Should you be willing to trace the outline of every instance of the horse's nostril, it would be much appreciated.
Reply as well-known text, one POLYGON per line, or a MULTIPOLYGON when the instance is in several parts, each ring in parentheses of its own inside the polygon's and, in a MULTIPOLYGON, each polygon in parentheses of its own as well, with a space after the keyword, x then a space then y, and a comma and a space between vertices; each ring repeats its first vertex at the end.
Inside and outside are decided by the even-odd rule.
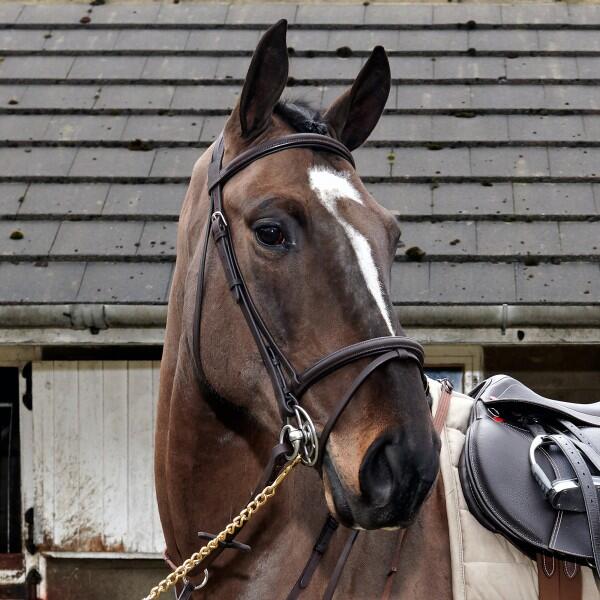
POLYGON ((437 446, 429 448, 426 444, 407 443, 400 432, 394 432, 377 439, 368 449, 361 466, 359 474, 360 487, 363 498, 370 510, 376 509, 381 519, 402 520, 400 517, 410 518, 424 500, 436 476, 438 467, 437 446), (418 452, 410 450, 412 448, 421 448, 418 452))
POLYGON ((370 504, 375 507, 383 507, 389 503, 397 485, 398 479, 401 475, 401 446, 386 436, 374 442, 368 450, 361 466, 359 478, 361 491, 370 504))

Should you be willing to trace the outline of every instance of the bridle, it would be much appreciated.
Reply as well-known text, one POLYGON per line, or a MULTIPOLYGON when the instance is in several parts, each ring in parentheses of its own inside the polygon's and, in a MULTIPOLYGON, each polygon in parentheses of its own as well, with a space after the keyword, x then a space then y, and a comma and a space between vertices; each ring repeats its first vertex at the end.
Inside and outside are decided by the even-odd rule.
MULTIPOLYGON (((214 146, 207 178, 210 206, 199 269, 191 351, 197 377, 203 382, 199 340, 205 272, 209 240, 213 239, 231 292, 248 325, 272 384, 282 420, 282 429, 257 489, 272 481, 285 463, 299 455, 304 465, 321 467, 328 438, 337 421, 362 383, 376 370, 393 360, 406 360, 414 362, 419 369, 426 393, 429 399, 428 383, 424 371, 424 350, 418 342, 406 336, 390 336, 373 338, 344 347, 327 355, 299 374, 275 341, 254 303, 239 266, 231 236, 230 227, 223 204, 223 187, 229 179, 255 161, 275 153, 294 148, 309 148, 338 156, 355 166, 351 153, 342 143, 325 135, 309 133, 297 133, 270 140, 252 147, 238 155, 223 168, 224 142, 222 133, 214 146), (360 372, 335 407, 319 436, 310 416, 301 404, 302 397, 314 384, 345 366, 365 357, 372 359, 360 372)), ((338 526, 334 519, 327 531, 327 535, 338 526)))

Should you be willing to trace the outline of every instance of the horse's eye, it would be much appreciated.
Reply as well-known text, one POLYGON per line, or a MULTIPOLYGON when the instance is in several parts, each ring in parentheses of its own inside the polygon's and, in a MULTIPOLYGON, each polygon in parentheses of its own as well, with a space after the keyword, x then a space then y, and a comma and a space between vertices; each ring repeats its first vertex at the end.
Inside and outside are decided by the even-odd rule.
POLYGON ((269 246, 280 246, 284 244, 286 240, 285 236, 281 228, 276 225, 269 224, 260 227, 256 229, 256 238, 263 244, 269 246))

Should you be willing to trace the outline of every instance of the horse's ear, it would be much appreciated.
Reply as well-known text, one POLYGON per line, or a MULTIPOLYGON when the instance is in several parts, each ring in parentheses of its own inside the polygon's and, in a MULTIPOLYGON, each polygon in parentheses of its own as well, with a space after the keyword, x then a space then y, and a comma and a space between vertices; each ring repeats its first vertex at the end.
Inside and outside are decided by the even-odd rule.
POLYGON ((239 102, 232 116, 238 113, 242 137, 253 137, 262 132, 268 124, 272 115, 274 108, 280 98, 288 79, 288 60, 286 40, 287 21, 282 19, 272 26, 263 34, 254 53, 243 87, 239 102))
POLYGON ((369 58, 360 71, 351 88, 334 101, 324 114, 324 118, 333 134, 351 150, 361 145, 368 137, 376 125, 385 107, 391 86, 391 75, 389 63, 385 50, 382 46, 375 46, 369 58))

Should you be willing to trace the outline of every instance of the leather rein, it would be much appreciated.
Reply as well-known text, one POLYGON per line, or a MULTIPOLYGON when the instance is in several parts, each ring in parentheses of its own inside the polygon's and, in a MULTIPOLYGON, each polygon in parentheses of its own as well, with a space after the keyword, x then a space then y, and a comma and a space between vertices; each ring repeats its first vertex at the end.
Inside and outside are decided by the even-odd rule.
MULTIPOLYGON (((308 148, 335 155, 355 166, 351 153, 342 143, 326 135, 307 133, 297 133, 270 140, 252 147, 238 155, 223 168, 224 142, 222 133, 214 145, 207 177, 210 206, 199 270, 191 352, 197 378, 203 382, 200 354, 200 325, 208 245, 211 237, 216 247, 229 288, 247 323, 270 379, 282 419, 282 427, 278 443, 274 447, 261 479, 256 486, 257 491, 273 481, 285 464, 299 456, 304 464, 321 469, 324 454, 328 438, 337 421, 360 386, 374 371, 393 360, 412 360, 419 368, 427 397, 431 403, 427 379, 424 372, 424 350, 418 342, 405 336, 390 336, 373 338, 344 347, 327 355, 302 372, 298 373, 275 341, 254 303, 239 266, 232 240, 230 227, 223 204, 223 186, 236 174, 255 161, 272 154, 294 148, 308 148), (310 416, 300 403, 303 396, 314 384, 348 364, 365 357, 372 359, 357 376, 337 404, 319 436, 310 416)), ((304 571, 288 596, 289 600, 296 599, 306 587, 338 524, 334 517, 328 516, 304 571)), ((199 567, 204 570, 204 579, 199 586, 187 581, 177 600, 187 600, 195 590, 205 586, 208 578, 207 566, 226 548, 248 551, 249 547, 234 541, 233 536, 199 567)), ((326 591, 325 598, 331 598, 358 532, 351 531, 326 591)), ((210 539, 211 535, 200 532, 198 536, 210 539)), ((176 567, 166 556, 170 566, 176 567)))

